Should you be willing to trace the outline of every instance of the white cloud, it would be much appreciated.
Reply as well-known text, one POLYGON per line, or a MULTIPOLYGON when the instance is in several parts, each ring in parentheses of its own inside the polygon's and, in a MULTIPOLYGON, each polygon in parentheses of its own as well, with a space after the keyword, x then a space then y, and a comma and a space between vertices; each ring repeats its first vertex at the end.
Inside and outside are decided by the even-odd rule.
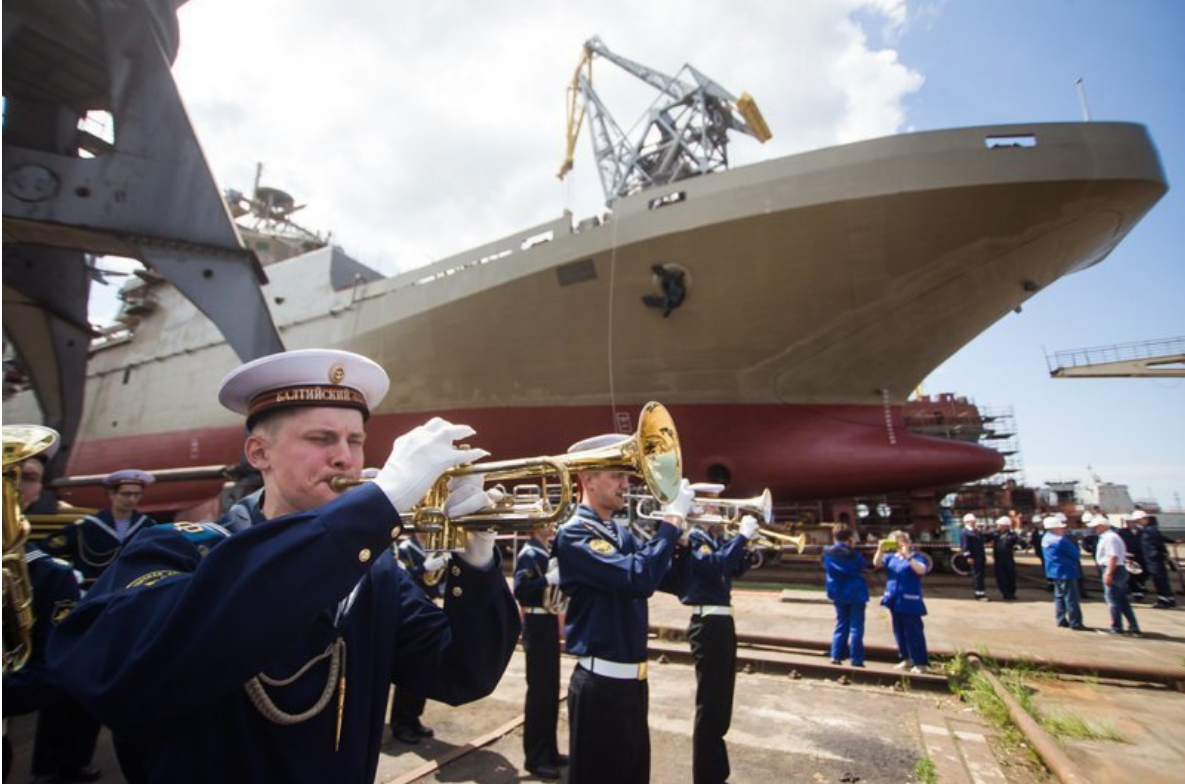
MULTIPOLYGON (((356 256, 388 273, 422 264, 573 210, 578 217, 602 211, 600 186, 586 138, 582 138, 570 184, 554 179, 563 155, 564 95, 585 39, 599 34, 612 50, 670 75, 689 62, 736 94, 747 90, 757 99, 776 137, 764 147, 742 137, 731 149, 736 164, 898 131, 904 119, 902 102, 923 80, 898 61, 895 51, 868 41, 892 41, 906 22, 905 0, 812 0, 785 4, 750 1, 688 4, 666 0, 641 5, 615 0, 595 4, 423 2, 380 4, 350 0, 332 3, 202 0, 181 7, 182 44, 174 72, 196 130, 221 186, 249 190, 257 161, 264 162, 264 184, 282 188, 309 205, 299 220, 311 228, 333 231, 336 240, 356 256)), ((628 128, 641 113, 642 104, 630 107, 629 79, 603 60, 593 67, 598 88, 620 87, 620 105, 604 94, 620 124, 628 128)))

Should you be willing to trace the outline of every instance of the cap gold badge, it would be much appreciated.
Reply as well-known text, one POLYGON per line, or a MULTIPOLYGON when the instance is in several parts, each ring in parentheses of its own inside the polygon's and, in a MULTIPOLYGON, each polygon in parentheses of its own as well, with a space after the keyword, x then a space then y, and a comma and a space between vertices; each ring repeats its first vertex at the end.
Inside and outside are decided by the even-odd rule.
POLYGON ((614 548, 612 544, 605 540, 601 539, 594 539, 589 542, 589 548, 594 552, 601 555, 608 555, 614 553, 614 548))
POLYGON ((336 385, 341 384, 345 377, 345 367, 339 363, 335 363, 329 368, 328 379, 330 383, 336 385))
POLYGON ((703 543, 699 549, 700 554, 710 554, 713 552, 710 546, 706 543, 703 543))

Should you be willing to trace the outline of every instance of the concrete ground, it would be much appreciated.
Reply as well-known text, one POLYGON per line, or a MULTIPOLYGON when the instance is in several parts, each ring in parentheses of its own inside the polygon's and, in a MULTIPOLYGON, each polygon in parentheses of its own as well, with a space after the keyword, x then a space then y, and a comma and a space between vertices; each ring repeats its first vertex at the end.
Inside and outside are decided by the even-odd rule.
MULTIPOLYGON (((916 782, 915 767, 923 757, 932 762, 939 782, 1007 782, 1029 784, 1045 778, 1023 752, 1003 746, 995 730, 948 693, 859 684, 843 685, 833 678, 802 678, 739 672, 733 720, 728 738, 734 782, 916 782)), ((1136 609, 1146 637, 1138 640, 1055 628, 1050 595, 1037 584, 1022 588, 1018 602, 974 602, 969 587, 927 588, 926 634, 931 648, 1054 661, 1111 662, 1185 670, 1185 610, 1136 609)), ((1118 731, 1123 741, 1063 740, 1071 759, 1096 782, 1178 782, 1185 767, 1185 696, 1169 687, 1080 677, 1034 680, 1034 702, 1044 712, 1067 712, 1118 731)), ((389 741, 379 762, 378 782, 514 782, 530 779, 522 765, 521 708, 525 686, 520 652, 493 696, 460 709, 429 702, 424 719, 436 732, 436 738, 411 747, 389 741)), ((652 782, 678 784, 689 782, 695 670, 685 664, 669 663, 651 667, 652 782)), ((738 632, 829 641, 833 610, 819 589, 773 590, 737 589, 734 598, 738 632)), ((17 754, 11 782, 27 782, 31 720, 22 717, 8 726, 17 754)), ((685 628, 688 612, 671 597, 659 594, 651 602, 652 625, 685 628)), ((873 600, 869 607, 866 640, 870 645, 893 645, 888 618, 873 600)), ((105 771, 104 782, 122 782, 104 732, 96 762, 105 771)), ((1084 604, 1087 625, 1105 627, 1106 607, 1095 599, 1084 604)), ((559 747, 567 751, 566 712, 561 708, 559 747)), ((564 683, 574 662, 564 656, 564 683)), ((889 662, 870 662, 870 667, 889 667, 889 662)))

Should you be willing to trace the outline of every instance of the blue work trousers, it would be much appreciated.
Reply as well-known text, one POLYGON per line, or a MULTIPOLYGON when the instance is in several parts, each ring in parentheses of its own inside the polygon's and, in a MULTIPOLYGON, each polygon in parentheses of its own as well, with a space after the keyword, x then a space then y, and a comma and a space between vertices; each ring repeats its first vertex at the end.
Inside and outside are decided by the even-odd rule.
POLYGON ((865 660, 864 645, 863 641, 864 635, 866 602, 851 604, 835 603, 836 622, 831 649, 831 658, 840 661, 850 658, 853 665, 863 664, 865 660))
POLYGON ((923 667, 929 664, 927 647, 924 632, 924 623, 921 615, 899 613, 891 610, 893 631, 897 646, 900 659, 910 661, 913 665, 923 667))
POLYGON ((1055 616, 1058 627, 1079 627, 1083 625, 1083 619, 1080 602, 1078 577, 1070 579, 1053 579, 1054 591, 1055 616))

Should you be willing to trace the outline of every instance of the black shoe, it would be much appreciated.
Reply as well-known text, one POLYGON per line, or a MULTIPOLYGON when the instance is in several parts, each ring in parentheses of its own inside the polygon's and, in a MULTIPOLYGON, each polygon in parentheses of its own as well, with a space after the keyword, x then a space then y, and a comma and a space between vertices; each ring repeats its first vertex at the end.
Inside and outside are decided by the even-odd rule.
POLYGON ((393 738, 403 743, 411 745, 416 745, 420 743, 421 737, 419 733, 413 727, 399 727, 397 728, 392 728, 392 734, 393 738))
POLYGON ((411 729, 421 737, 428 738, 434 737, 434 731, 421 723, 417 722, 417 724, 411 729))
POLYGON ((67 782, 93 782, 99 780, 103 775, 101 770, 92 766, 84 765, 61 774, 60 778, 67 782))
POLYGON ((842 660, 834 658, 830 660, 830 664, 835 665, 841 665, 843 664, 842 660))
POLYGON ((527 767, 528 772, 537 778, 545 780, 559 780, 562 776, 557 768, 549 765, 540 765, 533 767, 527 767))
POLYGON ((564 767, 569 765, 569 759, 568 755, 562 754, 557 753, 553 759, 553 762, 556 767, 564 767))
POLYGON ((1078 631, 1092 631, 1091 627, 1084 625, 1080 624, 1078 625, 1070 626, 1071 630, 1078 631))
POLYGON ((35 776, 32 780, 32 784, 62 784, 64 780, 57 774, 42 774, 35 776))
POLYGON ((865 668, 865 664, 862 662, 858 663, 854 662, 852 662, 851 666, 858 668, 865 668))

